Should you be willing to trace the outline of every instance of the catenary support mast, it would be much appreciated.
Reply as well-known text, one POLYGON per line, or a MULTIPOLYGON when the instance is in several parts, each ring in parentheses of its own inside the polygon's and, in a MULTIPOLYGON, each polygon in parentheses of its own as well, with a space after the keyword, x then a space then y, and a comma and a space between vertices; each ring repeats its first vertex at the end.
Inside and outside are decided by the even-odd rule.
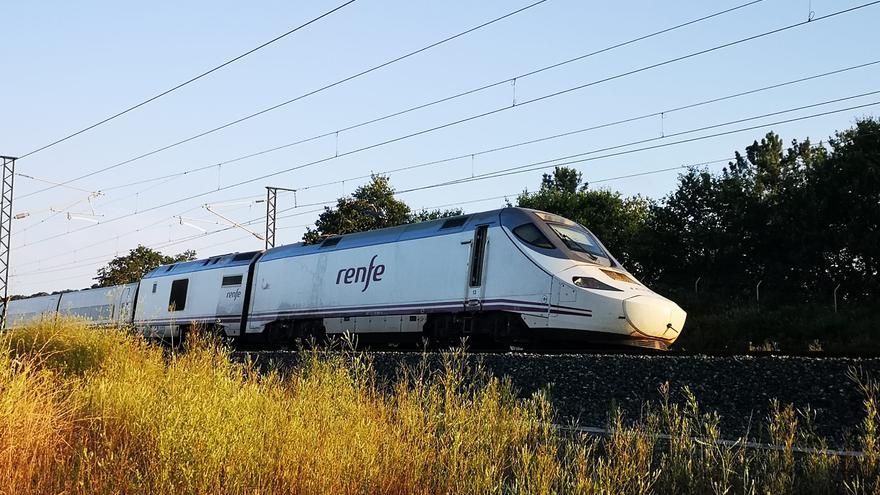
POLYGON ((296 190, 287 188, 280 187, 266 186, 267 192, 267 198, 266 202, 267 206, 266 221, 265 244, 265 249, 269 249, 275 247, 276 215, 276 207, 277 191, 288 191, 294 193, 294 202, 296 207, 296 201, 295 196, 296 190))
POLYGON ((11 234, 13 191, 16 157, 0 156, 2 163, 2 184, 0 184, 0 285, 0 293, 3 305, 0 317, 0 329, 6 329, 7 311, 9 299, 8 288, 9 264, 11 245, 11 234))

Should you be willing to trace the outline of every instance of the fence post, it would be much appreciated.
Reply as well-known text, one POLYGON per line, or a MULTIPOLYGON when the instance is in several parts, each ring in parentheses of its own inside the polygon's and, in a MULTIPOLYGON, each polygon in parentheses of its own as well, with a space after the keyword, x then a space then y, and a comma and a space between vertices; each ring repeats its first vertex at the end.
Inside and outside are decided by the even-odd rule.
POLYGON ((757 284, 756 285, 756 303, 759 304, 760 304, 760 287, 763 281, 764 280, 759 280, 757 284))
POLYGON ((837 296, 838 290, 842 284, 838 283, 835 287, 833 291, 834 311, 836 314, 838 311, 838 301, 837 296))

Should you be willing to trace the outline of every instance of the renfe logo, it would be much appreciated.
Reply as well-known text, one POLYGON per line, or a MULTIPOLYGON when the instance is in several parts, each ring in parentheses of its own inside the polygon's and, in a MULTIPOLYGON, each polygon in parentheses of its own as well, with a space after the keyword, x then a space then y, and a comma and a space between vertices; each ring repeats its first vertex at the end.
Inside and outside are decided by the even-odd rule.
POLYGON ((356 283, 365 283, 361 292, 366 291, 369 286, 371 281, 379 282, 385 270, 385 264, 373 265, 378 255, 373 255, 368 266, 354 267, 340 269, 337 275, 336 284, 344 283, 345 285, 356 283))

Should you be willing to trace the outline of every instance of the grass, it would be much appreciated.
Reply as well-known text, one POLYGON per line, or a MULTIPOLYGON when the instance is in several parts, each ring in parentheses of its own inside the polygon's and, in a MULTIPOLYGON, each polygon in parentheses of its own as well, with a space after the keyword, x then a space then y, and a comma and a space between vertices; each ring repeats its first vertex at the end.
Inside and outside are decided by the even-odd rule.
POLYGON ((877 399, 879 386, 868 377, 853 372, 865 398, 865 422, 852 447, 865 451, 863 458, 797 453, 795 446, 824 448, 825 444, 810 428, 811 413, 777 405, 764 426, 770 442, 784 446, 780 451, 752 450, 742 443, 722 444, 717 415, 701 411, 695 397, 685 390, 683 402, 670 398, 675 394, 664 387, 662 402, 648 405, 638 419, 611 414, 608 436, 576 436, 553 427, 554 414, 544 393, 521 401, 509 384, 470 364, 459 351, 447 354, 440 369, 423 364, 403 370, 395 384, 379 383, 367 356, 349 352, 304 351, 298 366, 284 372, 259 372, 254 364, 234 362, 222 344, 196 335, 183 353, 172 353, 118 330, 90 330, 83 321, 52 319, 0 336, 0 493, 157 493, 299 493, 510 493, 876 493, 880 488, 880 422, 877 399))

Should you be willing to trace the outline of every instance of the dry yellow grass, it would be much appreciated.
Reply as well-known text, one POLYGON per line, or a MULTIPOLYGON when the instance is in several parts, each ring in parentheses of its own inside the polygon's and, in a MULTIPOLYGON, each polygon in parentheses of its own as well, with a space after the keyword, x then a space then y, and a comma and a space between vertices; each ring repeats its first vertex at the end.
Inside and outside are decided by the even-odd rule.
POLYGON ((861 445, 873 456, 859 461, 818 455, 798 456, 791 450, 796 442, 822 443, 799 424, 797 413, 781 407, 767 425, 774 441, 789 446, 785 451, 770 453, 712 444, 720 435, 714 415, 701 413, 693 400, 683 407, 666 402, 633 423, 613 418, 610 437, 596 438, 562 436, 551 426, 552 410, 542 395, 519 401, 509 384, 470 366, 461 354, 448 354, 438 371, 424 364, 408 370, 390 388, 379 384, 365 356, 346 352, 303 352, 299 366, 284 373, 259 371, 250 363, 235 363, 217 342, 196 337, 185 352, 172 354, 118 330, 96 330, 77 320, 47 320, 7 334, 0 339, 0 493, 298 494, 515 493, 834 493, 844 488, 854 493, 868 493, 877 488, 876 385, 863 378, 868 413, 861 445), (670 433, 669 440, 657 441, 658 430, 670 433))

